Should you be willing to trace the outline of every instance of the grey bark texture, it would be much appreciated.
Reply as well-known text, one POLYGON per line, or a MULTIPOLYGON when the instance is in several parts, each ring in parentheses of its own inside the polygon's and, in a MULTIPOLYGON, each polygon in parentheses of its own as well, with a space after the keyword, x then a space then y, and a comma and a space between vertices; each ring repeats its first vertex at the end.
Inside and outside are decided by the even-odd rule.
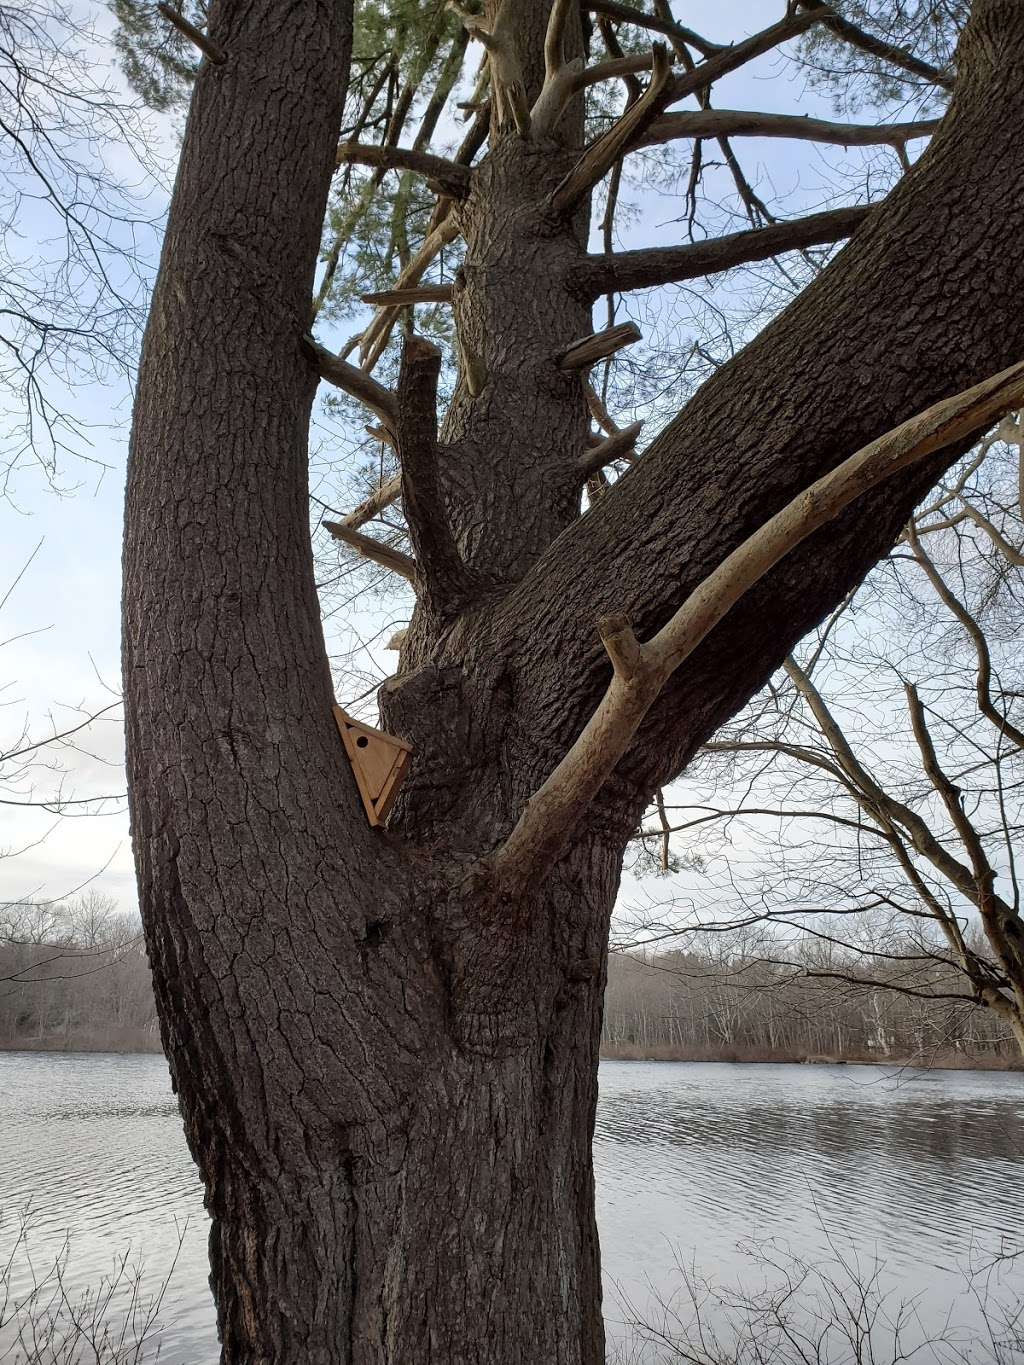
MULTIPOLYGON (((129 781, 140 894, 165 1044, 212 1219, 212 1279, 226 1365, 599 1365, 604 1355, 590 1151, 608 927, 625 844, 647 799, 765 680, 791 646, 887 551, 919 495, 957 453, 950 450, 863 500, 784 562, 727 617, 669 684, 629 752, 547 874, 513 898, 495 889, 484 863, 584 724, 611 674, 594 623, 623 612, 646 639, 734 546, 810 481, 905 417, 1024 356, 1020 243, 1024 238, 1024 12, 1016 2, 980 0, 964 40, 954 104, 925 156, 814 285, 702 390, 597 507, 579 517, 588 426, 582 376, 558 369, 554 356, 594 328, 584 287, 586 214, 560 222, 545 205, 580 151, 578 99, 541 144, 498 130, 457 213, 467 259, 452 296, 460 348, 484 383, 459 387, 432 450, 421 389, 407 386, 405 430, 425 497, 417 544, 445 548, 380 700, 384 725, 415 745, 413 769, 386 832, 368 829, 334 724, 309 544, 306 461, 309 414, 319 374, 305 338, 329 177, 334 166, 350 39, 350 10, 332 0, 218 0, 208 25, 226 61, 199 71, 140 370, 127 492, 124 625, 129 781)), ((529 101, 543 79, 544 0, 523 0, 519 32, 529 101)), ((565 54, 581 50, 574 11, 565 54)))

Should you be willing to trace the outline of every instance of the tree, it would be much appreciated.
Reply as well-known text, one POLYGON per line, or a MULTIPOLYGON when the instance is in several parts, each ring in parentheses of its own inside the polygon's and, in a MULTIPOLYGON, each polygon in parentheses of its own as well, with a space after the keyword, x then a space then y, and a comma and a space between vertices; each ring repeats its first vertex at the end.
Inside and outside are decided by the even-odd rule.
POLYGON ((1020 897, 1016 847, 1022 825, 1019 623, 1021 582, 1018 419, 1010 417, 967 458, 929 503, 911 518, 896 550, 827 622, 801 661, 789 656, 778 679, 706 747, 702 768, 692 774, 697 800, 671 812, 677 833, 701 847, 709 900, 728 905, 735 923, 801 927, 793 960, 784 934, 771 933, 764 949, 774 962, 791 962, 795 971, 854 985, 876 986, 882 970, 886 989, 991 1009, 1024 1052, 1024 943, 1020 938, 1020 897), (880 960, 849 918, 874 910, 896 921, 880 960), (800 960, 800 940, 809 931, 844 951, 844 961, 810 967, 800 960), (747 850, 730 858, 718 836, 747 850), (739 806, 722 795, 722 787, 744 792, 739 806))
POLYGON ((1004 0, 978 0, 960 45, 953 103, 928 149, 880 207, 763 229, 742 241, 587 255, 586 212, 592 189, 670 104, 832 14, 815 6, 793 10, 767 32, 723 50, 660 16, 637 18, 678 43, 678 75, 663 48, 628 61, 649 83, 605 134, 583 145, 583 30, 576 6, 529 0, 467 20, 487 49, 491 91, 488 151, 440 163, 389 145, 376 163, 427 172, 444 190, 430 234, 399 278, 399 305, 418 297, 424 263, 458 234, 464 258, 450 289, 461 382, 436 433, 437 352, 409 332, 395 391, 368 373, 398 317, 393 293, 364 333, 361 369, 307 338, 321 228, 340 124, 352 28, 340 3, 223 0, 211 10, 141 362, 127 492, 124 627, 130 797, 143 913, 165 1043, 212 1217, 211 1262, 224 1361, 596 1363, 604 1356, 590 1149, 608 925, 624 851, 647 802, 891 545, 914 504, 976 433, 1021 396, 1004 377, 888 439, 895 424, 1020 359, 1023 325, 1017 304, 1024 15, 1004 0), (355 542, 413 579, 419 601, 381 704, 384 726, 414 745, 414 763, 386 833, 367 826, 335 730, 306 518, 310 406, 321 374, 366 401, 397 448, 412 555, 355 542), (850 245, 673 419, 626 475, 580 516, 585 477, 623 446, 590 447, 584 370, 632 333, 593 334, 591 303, 600 295, 846 235, 850 245), (774 513, 772 553, 795 543, 791 499, 828 474, 799 532, 846 508, 762 575, 684 661, 680 633, 695 620, 690 595, 738 548, 746 571, 767 542, 749 539, 774 513), (859 471, 892 472, 881 490, 857 481, 846 457, 859 471))

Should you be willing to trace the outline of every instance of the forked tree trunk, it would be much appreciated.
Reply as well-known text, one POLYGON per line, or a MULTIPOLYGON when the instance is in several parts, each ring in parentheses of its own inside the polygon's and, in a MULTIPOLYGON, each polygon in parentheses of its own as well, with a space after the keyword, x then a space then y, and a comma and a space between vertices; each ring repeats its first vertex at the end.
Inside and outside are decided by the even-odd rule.
MULTIPOLYGON (((1024 355, 1020 279, 1024 24, 1018 5, 982 0, 963 54, 965 75, 946 129, 875 220, 811 290, 692 405, 594 514, 577 520, 585 415, 580 377, 557 370, 553 355, 590 329, 588 300, 575 281, 584 225, 551 219, 543 200, 572 159, 576 113, 558 144, 498 137, 461 217, 468 253, 453 300, 462 344, 487 378, 476 394, 460 388, 447 419, 442 469, 452 529, 473 581, 468 598, 419 611, 382 705, 386 723, 417 749, 408 789, 386 833, 367 828, 335 729, 308 539, 307 426, 317 379, 303 342, 351 39, 345 6, 332 0, 219 0, 209 26, 228 59, 198 76, 141 366, 129 475, 125 559, 125 673, 130 791, 140 894, 165 1044, 212 1218, 213 1283, 227 1365, 599 1365, 604 1356, 590 1152, 608 924, 625 844, 648 794, 767 676, 790 646, 887 548, 928 474, 902 479, 773 575, 751 613, 736 611, 692 660, 555 866, 514 898, 494 890, 482 865, 583 723, 609 673, 591 624, 602 610, 628 608, 645 630, 664 618, 727 551, 810 479, 904 416, 1024 355)), ((546 3, 523 0, 520 33, 529 53, 540 53, 546 3)))

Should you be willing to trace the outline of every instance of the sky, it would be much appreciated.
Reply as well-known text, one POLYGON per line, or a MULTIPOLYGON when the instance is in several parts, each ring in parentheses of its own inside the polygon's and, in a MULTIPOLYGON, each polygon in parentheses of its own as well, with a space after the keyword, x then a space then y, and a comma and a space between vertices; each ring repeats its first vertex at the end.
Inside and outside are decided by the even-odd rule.
MULTIPOLYGON (((66 770, 64 794, 80 798, 124 791, 121 713, 118 705, 121 518, 131 391, 128 379, 112 377, 105 383, 85 384, 68 393, 65 402, 89 429, 91 453, 106 469, 66 458, 61 480, 71 491, 59 494, 31 467, 24 468, 10 497, 0 505, 0 599, 28 564, 0 612, 0 746, 7 751, 25 725, 36 739, 50 727, 62 731, 86 714, 110 707, 59 759, 66 770)), ((119 799, 91 818, 67 818, 0 805, 0 882, 0 900, 63 899, 90 883, 110 894, 127 911, 137 906, 125 802, 119 799)), ((811 144, 747 139, 741 147, 744 165, 766 195, 775 190, 793 213, 817 207, 836 183, 838 168, 849 167, 853 184, 884 152, 816 148, 811 144)), ((828 99, 808 90, 802 75, 773 54, 716 86, 716 106, 833 116, 828 99)), ((684 20, 712 38, 732 41, 779 18, 782 0, 744 0, 743 4, 690 0, 684 20)), ((681 202, 641 192, 637 200, 639 216, 620 232, 623 246, 679 241, 681 202)), ((401 605, 383 601, 349 609, 346 621, 334 622, 365 640, 401 614, 401 605)), ((96 65, 113 64, 109 16, 103 6, 79 3, 79 9, 96 22, 96 65)), ((672 886, 641 884, 626 876, 622 900, 664 899, 672 886)), ((152 121, 157 151, 172 160, 176 133, 172 121, 152 121)), ((157 231, 141 244, 150 269, 157 259, 157 231)), ((24 227, 45 236, 43 220, 27 211, 24 227)), ((41 772, 37 790, 52 792, 55 774, 41 772)), ((321 334, 327 344, 341 341, 351 327, 321 334)), ((163 186, 152 190, 156 213, 167 200, 163 186)), ((388 656, 375 647, 375 662, 387 672, 388 656)), ((116 169, 121 152, 112 147, 106 155, 116 169)))

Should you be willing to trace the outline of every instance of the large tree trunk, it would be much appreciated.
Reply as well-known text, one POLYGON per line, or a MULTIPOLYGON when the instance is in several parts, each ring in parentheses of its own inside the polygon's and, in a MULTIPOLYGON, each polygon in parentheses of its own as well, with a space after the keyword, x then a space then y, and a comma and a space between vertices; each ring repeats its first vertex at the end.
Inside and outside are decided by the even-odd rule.
MULTIPOLYGON (((308 536, 306 441, 316 375, 302 346, 346 72, 350 16, 336 0, 219 0, 209 24, 228 61, 198 77, 141 367, 129 475, 125 561, 125 670, 130 788, 140 893, 165 1043, 213 1221, 212 1264, 225 1362, 359 1365, 597 1365, 604 1357, 590 1153, 608 923, 626 841, 648 794, 768 675, 787 646, 854 584, 892 540, 917 493, 941 462, 846 516, 838 535, 818 537, 716 632, 651 719, 629 759, 547 875, 520 895, 496 895, 481 867, 584 721, 608 674, 591 625, 600 610, 627 607, 645 629, 661 620, 726 552, 806 481, 903 416, 1024 354, 1020 286, 1024 25, 1018 6, 983 0, 964 51, 965 76, 952 113, 923 162, 819 283, 703 393, 599 508, 578 521, 584 406, 580 378, 555 369, 551 356, 590 329, 588 300, 577 281, 583 224, 552 221, 542 202, 571 160, 580 122, 572 112, 557 144, 498 137, 461 217, 468 255, 454 298, 461 343, 487 374, 482 391, 459 390, 447 420, 443 479, 453 532, 473 581, 469 596, 420 608, 381 708, 390 727, 416 745, 412 777, 387 833, 367 828, 333 723, 308 536)), ((547 5, 529 0, 520 27, 536 51, 547 5)))

